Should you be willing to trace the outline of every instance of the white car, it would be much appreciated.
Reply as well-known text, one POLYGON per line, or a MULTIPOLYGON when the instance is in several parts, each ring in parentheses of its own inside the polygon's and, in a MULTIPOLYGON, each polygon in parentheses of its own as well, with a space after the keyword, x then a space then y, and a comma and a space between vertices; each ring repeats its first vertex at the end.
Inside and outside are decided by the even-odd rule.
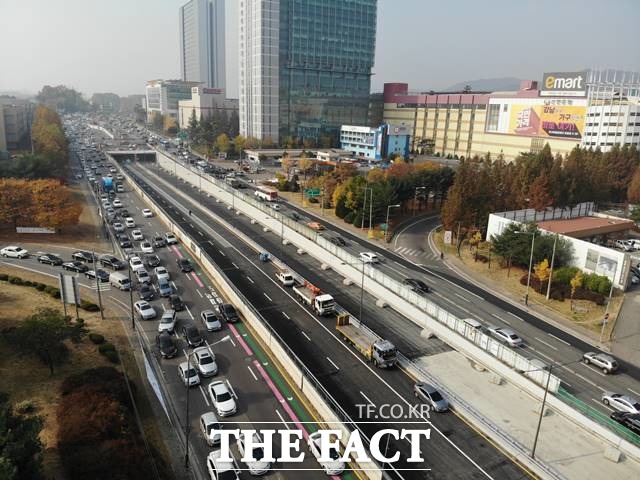
POLYGON ((142 215, 145 217, 150 218, 148 217, 153 217, 153 212, 149 209, 143 209, 142 211, 142 215))
POLYGON ((170 279, 170 275, 166 268, 162 266, 157 266, 154 270, 155 275, 158 280, 163 279, 167 280, 168 282, 170 279))
POLYGON ((209 391, 212 403, 218 415, 224 417, 232 415, 236 413, 237 409, 236 403, 230 387, 227 381, 216 381, 209 384, 209 391))
POLYGON ((344 462, 339 460, 340 456, 339 452, 334 448, 330 448, 329 455, 333 461, 327 462, 319 462, 319 458, 321 457, 321 436, 320 432, 316 432, 309 435, 307 441, 309 449, 316 458, 324 470, 326 474, 332 476, 341 474, 344 470, 344 462))
POLYGON ((207 331, 218 331, 222 329, 222 325, 217 315, 211 310, 205 310, 201 312, 201 318, 204 324, 207 331))
POLYGON ((132 256, 129 261, 130 266, 133 271, 135 272, 140 269, 144 269, 144 264, 142 260, 137 256, 132 256))
POLYGON ((178 372, 181 379, 185 386, 196 386, 200 384, 200 379, 198 373, 194 367, 190 364, 186 362, 181 362, 178 367, 178 372))
POLYGON ((21 258, 26 258, 29 256, 29 252, 25 249, 21 247, 17 246, 8 246, 1 249, 0 253, 3 257, 16 258, 23 259, 21 258))
POLYGON ((158 332, 161 333, 165 331, 170 332, 168 333, 173 333, 175 327, 176 315, 175 310, 170 309, 164 311, 161 317, 158 327, 158 332))
MULTIPOLYGON (((237 444, 241 457, 245 457, 246 456, 254 459, 256 461, 246 461, 250 474, 256 476, 266 474, 271 468, 270 462, 263 460, 264 456, 263 448, 258 446, 252 446, 251 450, 247 452, 245 433, 242 431, 238 437, 237 444)), ((262 443, 262 441, 257 433, 255 431, 252 435, 253 443, 262 443)))
POLYGON ((212 430, 221 430, 222 428, 214 412, 206 412, 200 416, 199 420, 199 424, 201 432, 205 438, 208 445, 213 447, 220 442, 220 434, 211 434, 212 430))
POLYGON ((136 225, 134 219, 131 217, 127 217, 125 220, 125 224, 127 228, 135 228, 136 225))
POLYGON ((380 260, 377 254, 372 252, 361 252, 359 255, 361 260, 365 263, 378 263, 381 261, 380 260))
POLYGON ((143 320, 147 320, 155 318, 157 314, 154 308, 146 301, 141 300, 134 303, 134 307, 135 309, 143 320))
POLYGON ((487 327, 489 334, 501 342, 507 344, 512 347, 519 347, 523 345, 523 340, 510 328, 506 328, 498 327, 491 325, 487 327))
MULTIPOLYGON (((231 462, 223 462, 219 460, 221 454, 221 450, 213 450, 207 457, 207 468, 211 480, 240 480, 238 475, 239 471, 234 460, 231 462)), ((233 459, 232 451, 228 455, 233 459)))
POLYGON ((215 359, 215 355, 209 351, 208 347, 200 347, 193 350, 194 359, 199 372, 203 377, 208 377, 216 375, 218 371, 218 367, 215 359))
POLYGON ((273 210, 278 211, 282 210, 282 206, 280 204, 276 203, 273 203, 269 205, 273 210))
POLYGON ((148 273, 144 268, 141 268, 134 271, 137 279, 139 283, 142 283, 151 284, 151 278, 148 273))
POLYGON ((114 231, 120 233, 125 231, 125 228, 123 224, 119 222, 114 222, 113 225, 114 231))
POLYGON ((123 206, 122 200, 115 198, 112 204, 114 208, 122 208, 123 206))
POLYGON ((292 274, 288 271, 281 271, 276 274, 277 279, 278 279, 283 286, 290 286, 294 285, 295 281, 295 280, 292 274))
POLYGON ((148 253, 150 254, 154 252, 154 250, 150 242, 145 240, 146 241, 141 242, 140 244, 140 248, 143 253, 148 253))
POLYGON ((144 235, 142 234, 141 230, 137 229, 131 232, 132 239, 135 241, 139 241, 144 239, 144 235))
POLYGON ((165 234, 165 240, 167 245, 177 244, 178 242, 177 238, 175 236, 172 232, 168 232, 166 233, 165 234))
POLYGON ((637 400, 629 396, 612 392, 606 392, 602 394, 601 399, 604 404, 618 411, 631 413, 634 414, 640 414, 640 402, 637 400))

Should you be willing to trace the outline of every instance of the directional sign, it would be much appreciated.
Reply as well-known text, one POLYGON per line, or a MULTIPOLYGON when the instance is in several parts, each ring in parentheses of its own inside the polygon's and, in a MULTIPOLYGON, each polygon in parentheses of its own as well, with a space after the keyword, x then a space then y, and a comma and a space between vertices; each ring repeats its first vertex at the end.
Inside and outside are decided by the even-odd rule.
POLYGON ((308 197, 316 197, 321 195, 321 189, 319 188, 313 188, 311 189, 306 189, 304 190, 304 194, 308 197))

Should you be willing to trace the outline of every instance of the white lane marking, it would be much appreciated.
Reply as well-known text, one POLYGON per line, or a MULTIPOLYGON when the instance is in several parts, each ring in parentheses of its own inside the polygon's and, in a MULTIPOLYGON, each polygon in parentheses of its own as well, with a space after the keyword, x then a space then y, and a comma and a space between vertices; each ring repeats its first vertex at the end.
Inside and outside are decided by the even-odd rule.
POLYGON ((285 429, 286 427, 289 431, 291 428, 287 422, 284 419, 278 410, 276 409, 275 411, 278 416, 281 420, 285 427, 285 429))
POLYGON ((282 315, 289 320, 291 318, 284 312, 282 312, 282 315))
POLYGON ((267 294, 263 292, 263 294, 269 301, 273 301, 267 294))
POLYGON ((204 298, 202 294, 199 290, 196 290, 196 291, 201 298, 204 298))
POLYGON ((240 269, 239 268, 233 261, 232 264, 236 269, 240 269))
POLYGON ((505 323, 508 325, 511 325, 511 323, 505 319, 494 313, 491 314, 491 315, 496 318, 505 323))
POLYGON ((570 346, 572 345, 568 342, 562 339, 561 339, 554 335, 550 333, 547 333, 547 335, 552 337, 558 341, 568 346, 570 346))
POLYGON ((605 405, 603 402, 596 400, 598 399, 591 398, 592 401, 600 406, 605 408, 611 411, 612 412, 616 411, 615 410, 609 406, 605 405))
POLYGON ((305 339, 306 337, 308 341, 311 341, 310 337, 303 331, 301 332, 304 337, 305 335, 305 339))
POLYGON ((597 387, 597 384, 580 374, 576 372, 574 372, 575 375, 582 380, 591 385, 595 387, 597 387))
POLYGON ((360 392, 360 393, 365 399, 366 400, 372 405, 375 406, 376 404, 372 401, 361 391, 360 392))
POLYGON ((220 250, 218 250, 219 252, 222 256, 226 256, 225 253, 220 250))
POLYGON ((258 378, 257 377, 249 365, 247 365, 247 367, 249 371, 253 377, 255 381, 258 381, 258 378))
POLYGON ((193 315, 188 307, 188 306, 185 305, 185 308, 187 311, 192 320, 194 320, 194 316, 193 315))
POLYGON ((534 339, 552 349, 555 351, 558 351, 558 349, 550 344, 542 340, 537 337, 534 337, 534 339))
POLYGON ((199 385, 199 388, 204 398, 205 402, 207 406, 210 406, 210 404, 206 394, 203 388, 202 389, 202 385, 199 385))
MULTIPOLYGON (((332 365, 336 370, 340 370, 338 366, 328 357, 326 357, 327 361, 332 364, 332 365)), ((363 395, 364 397, 364 394, 363 395)))
POLYGON ((640 393, 630 388, 627 388, 629 391, 639 396, 640 396, 640 393))
POLYGON ((586 368, 598 374, 603 377, 606 377, 606 375, 593 367, 584 363, 581 363, 579 364, 586 368))
POLYGON ((472 315, 472 312, 469 310, 461 306, 456 306, 461 310, 462 310, 466 313, 470 315, 472 315))
POLYGON ((251 278, 252 277, 246 276, 246 277, 252 284, 256 284, 255 283, 251 278))
POLYGON ((454 293, 454 295, 467 302, 470 302, 470 300, 461 295, 457 293, 454 293))
POLYGON ((226 380, 226 383, 233 396, 237 401, 238 397, 235 391, 228 380, 226 380))
POLYGON ((524 319, 517 315, 511 312, 506 312, 519 320, 524 322, 524 319))
POLYGON ((556 362, 555 361, 553 358, 537 350, 531 346, 529 346, 530 349, 536 352, 536 354, 537 354, 545 358, 552 363, 556 362))
POLYGON ((171 283, 174 289, 174 291, 177 291, 178 290, 176 285, 174 281, 172 279, 171 283))

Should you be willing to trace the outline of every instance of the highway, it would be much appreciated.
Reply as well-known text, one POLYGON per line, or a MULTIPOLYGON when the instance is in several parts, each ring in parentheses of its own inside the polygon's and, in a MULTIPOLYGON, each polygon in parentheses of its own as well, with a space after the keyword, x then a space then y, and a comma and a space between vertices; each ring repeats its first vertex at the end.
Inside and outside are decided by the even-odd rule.
MULTIPOLYGON (((232 237, 224 228, 227 222, 247 233, 274 253, 279 250, 279 242, 276 236, 259 231, 244 217, 232 218, 230 212, 212 199, 197 195, 195 189, 187 192, 195 197, 193 203, 177 196, 170 186, 138 163, 128 167, 136 176, 139 184, 181 227, 185 229, 224 271, 312 372, 340 405, 354 420, 363 419, 355 405, 366 404, 382 405, 394 402, 407 406, 413 403, 412 384, 409 378, 399 370, 381 371, 373 369, 353 350, 345 345, 333 332, 333 319, 318 319, 295 301, 288 290, 274 280, 275 271, 271 265, 258 262, 257 253, 232 237), (226 221, 222 224, 217 224, 203 207, 210 209, 226 221)), ((527 476, 480 435, 453 414, 441 414, 430 417, 435 430, 431 440, 422 445, 427 461, 424 467, 431 468, 430 472, 402 472, 403 478, 522 478, 527 476)), ((420 349, 419 354, 434 353, 449 348, 436 339, 427 349, 419 341, 414 344, 402 340, 404 329, 412 329, 413 339, 419 334, 418 328, 398 315, 395 319, 400 326, 397 336, 384 334, 401 347, 420 349)), ((299 263, 290 259, 296 255, 291 245, 284 249, 290 251, 287 260, 295 270, 322 288, 323 280, 317 277, 319 263, 305 255, 299 263)), ((358 311, 354 300, 360 290, 353 286, 348 289, 342 286, 336 296, 338 301, 351 311, 358 311)), ((386 310, 376 310, 373 300, 365 293, 366 318, 375 323, 396 313, 386 310)), ((390 448, 399 450, 406 456, 408 449, 406 442, 390 442, 390 448)), ((375 429, 371 424, 364 424, 360 427, 370 436, 375 429)), ((338 277, 332 272, 322 272, 329 277, 338 277)), ((164 172, 159 172, 167 180, 174 181, 164 172)), ((187 190, 181 184, 179 190, 187 190)))

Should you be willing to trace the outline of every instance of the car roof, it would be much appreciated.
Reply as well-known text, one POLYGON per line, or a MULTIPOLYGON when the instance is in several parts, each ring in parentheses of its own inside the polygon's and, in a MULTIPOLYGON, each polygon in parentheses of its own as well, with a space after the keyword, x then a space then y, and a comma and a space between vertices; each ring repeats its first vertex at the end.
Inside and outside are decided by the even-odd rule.
POLYGON ((204 422, 205 424, 218 423, 218 421, 217 417, 214 412, 209 411, 202 414, 200 417, 204 422))
POLYGON ((437 389, 433 386, 430 384, 423 382, 419 382, 415 384, 424 390, 428 393, 433 393, 437 392, 437 389))

